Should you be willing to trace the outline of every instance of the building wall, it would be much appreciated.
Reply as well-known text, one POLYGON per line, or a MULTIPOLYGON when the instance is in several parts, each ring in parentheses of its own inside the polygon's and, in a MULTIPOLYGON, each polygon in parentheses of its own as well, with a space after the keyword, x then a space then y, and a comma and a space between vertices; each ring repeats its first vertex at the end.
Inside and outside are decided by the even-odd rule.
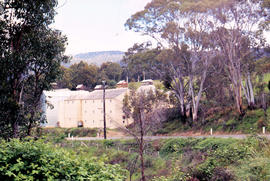
MULTIPOLYGON (((103 113, 103 99, 82 99, 80 100, 68 100, 62 101, 61 110, 59 113, 59 119, 60 127, 69 128, 78 126, 78 122, 81 121, 83 122, 83 126, 89 128, 104 128, 103 113)), ((106 123, 107 128, 116 128, 128 124, 127 120, 123 119, 122 105, 123 105, 122 101, 124 100, 125 93, 111 99, 106 99, 106 123)))
POLYGON ((78 127, 79 120, 80 121, 82 121, 82 100, 65 100, 61 103, 64 104, 59 107, 61 107, 61 111, 59 111, 59 126, 62 127, 67 128, 78 127))
POLYGON ((43 125, 46 127, 56 127, 58 126, 58 122, 59 112, 61 110, 59 107, 61 102, 69 96, 69 91, 64 89, 65 90, 48 91, 44 91, 43 96, 44 94, 43 106, 44 112, 46 116, 47 121, 48 122, 43 125), (50 106, 47 104, 48 103, 52 106, 50 106), (46 99, 47 103, 45 101, 46 99))

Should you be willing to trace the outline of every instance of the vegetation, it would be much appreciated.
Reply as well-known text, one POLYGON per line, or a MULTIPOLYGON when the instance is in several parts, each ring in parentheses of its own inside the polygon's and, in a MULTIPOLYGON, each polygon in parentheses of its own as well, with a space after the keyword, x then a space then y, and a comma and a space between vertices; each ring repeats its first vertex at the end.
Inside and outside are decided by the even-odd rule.
POLYGON ((66 61, 67 57, 63 55, 67 39, 62 35, 60 31, 49 28, 56 13, 55 8, 57 5, 57 0, 43 0, 39 1, 31 0, 10 1, 0 1, 1 12, 0 25, 1 52, 0 65, 1 69, 0 78, 1 85, 0 90, 0 137, 8 138, 13 137, 21 137, 31 134, 31 128, 45 121, 42 113, 39 101, 43 91, 51 88, 51 83, 55 81, 60 75, 60 64, 66 61))
MULTIPOLYGON (((269 141, 264 138, 254 135, 242 140, 230 138, 229 139, 219 138, 210 138, 196 139, 192 138, 184 139, 175 139, 148 141, 144 141, 145 147, 144 152, 145 176, 146 180, 162 181, 165 180, 171 181, 176 180, 224 180, 228 181, 243 180, 267 180, 269 175, 269 165, 267 161, 269 158, 269 141)), ((124 169, 128 170, 127 177, 130 177, 130 180, 138 181, 141 179, 140 170, 139 154, 137 153, 138 145, 135 140, 104 140, 100 141, 65 141, 60 144, 67 150, 76 150, 77 154, 84 158, 98 157, 99 159, 107 164, 118 164, 124 169)))
POLYGON ((37 180, 86 180, 84 179, 99 181, 120 181, 125 180, 125 170, 121 169, 118 165, 111 165, 105 164, 97 159, 88 157, 86 158, 81 157, 73 152, 69 152, 59 148, 54 147, 41 141, 25 140, 22 142, 16 139, 14 139, 8 142, 2 140, 0 146, 0 177, 4 180, 37 180))

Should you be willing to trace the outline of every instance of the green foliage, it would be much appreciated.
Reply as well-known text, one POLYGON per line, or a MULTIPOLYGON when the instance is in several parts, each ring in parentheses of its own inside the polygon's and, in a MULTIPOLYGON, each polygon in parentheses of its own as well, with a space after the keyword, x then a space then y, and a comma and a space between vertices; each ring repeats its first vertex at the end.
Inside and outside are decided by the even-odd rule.
POLYGON ((183 153, 185 148, 188 147, 192 147, 199 141, 196 139, 184 139, 180 138, 178 139, 173 139, 167 140, 161 148, 160 151, 160 155, 163 157, 169 156, 171 154, 178 154, 183 153))
POLYGON ((96 137, 97 133, 97 131, 96 129, 86 128, 41 128, 37 134, 33 136, 39 137, 42 136, 51 141, 55 143, 57 143, 62 142, 66 137, 67 139, 68 135, 76 137, 96 137))
POLYGON ((9 142, 1 141, 0 150, 0 175, 1 179, 6 180, 54 180, 58 179, 71 180, 86 180, 84 179, 99 181, 108 181, 113 180, 118 181, 125 180, 125 171, 116 165, 107 165, 97 160, 93 160, 86 158, 80 159, 75 154, 62 150, 64 149, 55 148, 41 141, 34 141, 32 140, 21 142, 15 139, 9 142))
POLYGON ((141 83, 139 82, 131 82, 128 84, 128 88, 132 90, 137 90, 141 85, 141 83))
POLYGON ((266 158, 263 156, 258 156, 258 157, 246 160, 241 163, 241 166, 235 167, 234 168, 234 174, 235 174, 237 179, 236 180, 240 181, 244 180, 248 180, 252 181, 259 180, 265 181, 270 180, 270 158, 266 158))
POLYGON ((23 137, 31 133, 31 128, 36 126, 44 121, 41 109, 40 100, 43 90, 47 90, 51 88, 51 83, 56 81, 60 74, 60 67, 61 63, 67 61, 67 57, 63 54, 65 50, 66 41, 66 37, 62 35, 60 31, 54 30, 49 27, 52 22, 56 13, 55 9, 57 5, 57 0, 44 0, 40 1, 28 0, 16 0, 12 1, 0 1, 1 10, 0 29, 0 37, 1 41, 0 50, 1 55, 0 62, 1 71, 0 74, 0 80, 1 84, 0 89, 0 122, 1 126, 0 137, 23 137))
POLYGON ((228 146, 228 145, 233 144, 238 142, 238 140, 231 138, 225 138, 227 139, 221 138, 204 138, 206 139, 201 139, 196 145, 194 148, 202 151, 213 150, 221 149, 221 150, 228 146))

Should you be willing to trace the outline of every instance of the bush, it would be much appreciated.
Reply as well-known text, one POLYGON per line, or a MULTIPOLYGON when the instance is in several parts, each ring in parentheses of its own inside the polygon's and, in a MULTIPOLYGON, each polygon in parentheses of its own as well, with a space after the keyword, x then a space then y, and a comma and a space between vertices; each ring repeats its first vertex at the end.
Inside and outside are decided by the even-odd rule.
POLYGON ((260 156, 258 157, 244 161, 241 165, 234 168, 235 172, 236 177, 237 175, 237 180, 241 181, 243 180, 247 180, 254 181, 261 180, 263 181, 270 180, 270 159, 263 156, 260 156))
POLYGON ((190 138, 186 139, 179 138, 181 139, 170 139, 167 141, 165 143, 161 148, 160 153, 163 157, 167 156, 171 154, 183 153, 183 150, 187 147, 191 147, 195 145, 198 141, 198 139, 194 139, 190 138))
POLYGON ((4 141, 0 141, 0 178, 3 180, 57 180, 55 179, 64 180, 83 180, 108 181, 113 180, 118 181, 125 180, 125 171, 121 169, 118 165, 107 165, 102 162, 95 160, 85 159, 78 158, 76 155, 63 150, 44 143, 43 141, 35 141, 31 140, 22 142, 16 139, 14 139, 9 142, 4 141))
POLYGON ((200 139, 198 143, 194 148, 200 150, 200 151, 204 151, 215 150, 219 148, 223 148, 231 144, 237 143, 238 141, 237 139, 229 138, 223 139, 225 138, 206 138, 204 139, 200 139))

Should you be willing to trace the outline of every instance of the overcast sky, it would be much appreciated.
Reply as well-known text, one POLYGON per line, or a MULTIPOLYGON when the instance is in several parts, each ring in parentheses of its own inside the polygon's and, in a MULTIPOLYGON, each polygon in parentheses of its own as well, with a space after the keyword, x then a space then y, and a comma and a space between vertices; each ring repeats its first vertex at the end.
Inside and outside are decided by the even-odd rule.
POLYGON ((97 51, 118 50, 125 51, 133 45, 134 43, 139 42, 147 41, 147 37, 144 37, 137 33, 131 31, 127 31, 124 25, 126 21, 130 16, 138 11, 143 10, 144 6, 152 0, 59 0, 59 6, 57 10, 58 14, 55 18, 54 28, 61 30, 68 38, 68 45, 66 50, 66 54, 75 54, 93 51, 97 51))
MULTIPOLYGON (((135 33, 131 31, 127 31, 124 25, 127 19, 137 12, 144 9, 144 6, 152 0, 59 0, 59 6, 57 10, 58 14, 55 18, 54 28, 61 30, 68 38, 68 45, 66 50, 66 54, 74 54, 98 51, 102 51, 117 50, 124 51, 133 46, 134 43, 143 42, 149 40, 149 38, 141 36, 139 33, 135 33)), ((270 42, 270 34, 268 31, 267 36, 268 42, 270 42)))

